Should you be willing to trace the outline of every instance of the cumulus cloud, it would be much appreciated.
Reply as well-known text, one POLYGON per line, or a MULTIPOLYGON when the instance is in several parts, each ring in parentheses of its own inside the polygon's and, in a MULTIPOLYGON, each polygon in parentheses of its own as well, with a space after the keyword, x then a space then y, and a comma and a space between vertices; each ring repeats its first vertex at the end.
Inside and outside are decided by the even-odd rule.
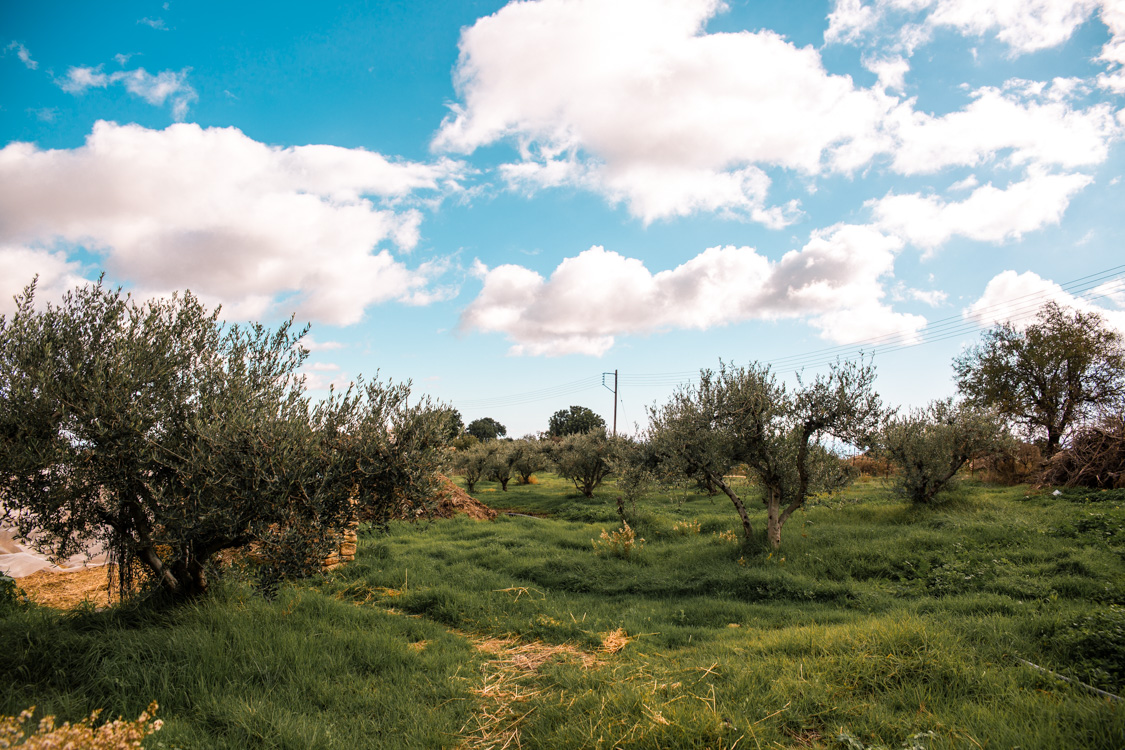
POLYGON ((163 106, 166 102, 170 102, 173 115, 177 121, 183 120, 189 107, 198 97, 194 89, 186 80, 191 68, 186 68, 178 72, 169 70, 162 71, 154 75, 147 72, 144 68, 106 73, 102 71, 102 67, 73 66, 68 69, 66 77, 58 81, 58 85, 68 93, 81 94, 90 88, 106 88, 111 85, 120 83, 132 94, 155 106, 163 106))
POLYGON ((863 67, 876 74, 880 86, 886 89, 901 91, 905 85, 905 77, 910 69, 910 62, 898 55, 889 57, 868 57, 863 59, 863 67))
POLYGON ((1106 18, 1120 12, 1117 0, 935 0, 875 0, 866 4, 860 0, 838 0, 828 18, 829 24, 824 40, 829 43, 855 43, 869 37, 897 36, 897 48, 908 53, 929 39, 934 31, 942 28, 951 29, 965 36, 983 37, 991 36, 1008 46, 1015 55, 1061 45, 1100 8, 1102 18, 1117 40, 1121 31, 1106 18))
POLYGON ((0 314, 8 314, 15 310, 14 297, 22 293, 25 287, 37 277, 36 305, 47 301, 58 302, 65 292, 85 282, 80 263, 69 260, 65 252, 4 243, 0 240, 0 314))
POLYGON ((1122 136, 1122 128, 1110 104, 1102 103, 1083 109, 1074 108, 1068 100, 1079 91, 1075 81, 1059 79, 1050 84, 1014 80, 1001 87, 984 87, 971 93, 972 101, 962 109, 938 117, 903 107, 895 109, 887 126, 894 135, 893 168, 901 174, 924 174, 955 166, 974 166, 1002 157, 1012 166, 1045 165, 1073 168, 1097 165, 1107 158, 1110 145, 1122 136))
POLYGON ((511 4, 463 31, 455 82, 464 104, 456 104, 434 139, 435 149, 465 153, 501 139, 513 139, 520 147, 522 159, 504 170, 510 181, 525 189, 569 184, 597 190, 647 221, 701 210, 726 211, 770 224, 785 223, 786 211, 769 211, 767 167, 779 167, 817 174, 830 162, 846 169, 869 158, 874 146, 868 140, 892 102, 880 92, 858 89, 849 77, 827 74, 815 49, 798 47, 771 31, 705 34, 702 25, 723 7, 718 0, 544 0, 511 4))
POLYGON ((38 62, 33 59, 30 52, 25 45, 17 41, 13 41, 5 48, 5 52, 15 52, 19 60, 30 70, 36 70, 38 67, 38 62))
POLYGON ((879 279, 891 273, 900 242, 868 227, 842 225, 814 235, 802 249, 789 252, 776 262, 748 247, 712 247, 678 267, 654 273, 639 259, 629 258, 597 246, 562 261, 547 280, 535 271, 514 264, 489 269, 478 263, 474 269, 484 282, 481 292, 462 314, 461 329, 504 333, 513 343, 510 353, 531 355, 604 354, 619 335, 644 334, 673 329, 707 329, 742 321, 808 317, 833 342, 850 342, 888 333, 913 335, 926 323, 923 317, 896 313, 880 302, 885 293, 879 279))
MULTIPOLYGON (((1039 166, 1072 170, 1103 163, 1124 125, 1110 104, 1078 105, 1089 85, 1069 78, 1046 83, 1016 80, 971 91, 965 107, 939 115, 917 110, 917 101, 888 93, 903 90, 910 65, 905 53, 879 49, 864 55, 864 64, 880 78, 872 89, 858 87, 850 77, 828 74, 817 49, 799 47, 773 32, 706 33, 704 24, 724 7, 718 0, 533 0, 510 4, 463 31, 455 81, 460 98, 432 141, 435 150, 465 153, 504 140, 518 147, 519 159, 499 169, 509 188, 526 192, 566 185, 596 192, 646 222, 704 212, 752 220, 777 229, 801 216, 800 204, 770 205, 771 173, 788 169, 803 178, 829 173, 853 174, 879 164, 905 175, 931 174, 945 169, 992 164, 1012 168, 1039 166)), ((876 24, 886 11, 884 6, 841 1, 833 12, 835 38, 850 38, 876 24)), ((917 0, 887 0, 898 6, 912 5, 952 24, 960 7, 917 0)), ((998 10, 988 18, 1008 18, 998 10)))
POLYGON ((144 294, 188 288, 209 302, 223 302, 228 318, 257 317, 295 309, 301 318, 343 325, 359 321, 366 306, 389 299, 423 302, 429 285, 443 267, 433 262, 411 270, 381 245, 392 243, 405 252, 417 243, 422 214, 408 203, 416 192, 438 193, 460 177, 461 165, 445 159, 432 164, 392 161, 375 152, 321 145, 280 148, 256 142, 234 128, 202 128, 193 124, 177 124, 161 130, 98 121, 83 147, 67 150, 43 150, 29 143, 12 143, 0 151, 0 243, 57 248, 76 243, 101 254, 112 278, 131 281, 144 294))
POLYGON ((931 251, 955 236, 995 243, 1018 239, 1024 234, 1059 222, 1074 195, 1093 181, 1091 177, 1081 174, 1049 174, 1037 169, 1026 179, 1001 189, 989 184, 978 187, 964 200, 948 202, 934 195, 908 194, 889 194, 870 203, 877 227, 905 238, 916 246, 931 251))
MULTIPOLYGON (((1084 312, 1096 312, 1111 326, 1125 333, 1125 309, 1112 309, 1097 305, 1086 299, 1071 294, 1054 282, 1043 278, 1033 272, 1018 273, 1009 269, 997 275, 988 283, 982 296, 963 311, 965 319, 987 327, 1002 323, 1010 323, 1020 329, 1033 322, 1037 311, 1046 302, 1053 301, 1065 307, 1075 308, 1084 312)), ((1112 295, 1121 291, 1120 281, 1110 285, 1103 285, 1105 294, 1120 307, 1122 302, 1113 300, 1112 295)))

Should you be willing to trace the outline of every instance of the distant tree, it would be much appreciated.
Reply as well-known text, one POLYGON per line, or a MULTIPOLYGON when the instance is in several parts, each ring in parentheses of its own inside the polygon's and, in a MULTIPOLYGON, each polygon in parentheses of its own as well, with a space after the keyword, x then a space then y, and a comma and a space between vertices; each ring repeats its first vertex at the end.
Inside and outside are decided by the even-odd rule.
POLYGON ((568 409, 563 409, 556 412, 549 421, 548 435, 552 437, 564 437, 571 434, 586 433, 599 428, 604 429, 606 425, 605 420, 590 409, 583 406, 573 405, 568 409))
POLYGON ((560 439, 552 448, 551 455, 558 475, 573 482, 576 488, 587 498, 592 498, 594 491, 611 472, 609 458, 612 452, 612 445, 603 428, 584 433, 572 434, 560 439))
POLYGON ((1005 429, 1002 420, 994 413, 966 402, 954 403, 952 399, 932 401, 927 407, 888 417, 878 439, 880 450, 898 469, 892 481, 897 493, 920 505, 930 503, 939 493, 952 489, 958 472, 964 464, 974 457, 998 453, 1014 446, 1014 442, 1005 429))
POLYGON ((882 406, 872 388, 875 373, 872 366, 846 362, 833 366, 829 373, 791 391, 778 382, 767 366, 753 365, 743 368, 723 364, 717 372, 702 370, 699 384, 680 388, 666 405, 650 409, 650 444, 665 471, 710 483, 729 497, 741 519, 745 538, 752 538, 753 531, 744 503, 725 477, 735 465, 744 464, 760 485, 767 512, 767 540, 774 549, 780 547, 782 526, 812 493, 836 488, 850 480, 840 461, 820 442, 829 435, 854 443, 866 442, 877 428, 882 406))
POLYGON ((637 510, 637 501, 658 484, 657 462, 651 448, 647 443, 623 436, 611 438, 612 448, 608 460, 611 471, 616 479, 617 494, 616 499, 618 513, 622 520, 626 520, 626 502, 631 508, 631 512, 635 517, 637 510))
POLYGON ((1120 411, 1125 403, 1125 350, 1121 333, 1109 328, 1098 314, 1066 309, 1051 301, 1040 309, 1034 323, 1021 330, 1008 323, 996 326, 985 334, 982 342, 953 361, 960 391, 967 399, 980 406, 995 409, 1016 425, 1021 426, 1030 437, 1044 436, 1047 456, 1053 455, 1070 428, 1101 410, 1120 411))
POLYGON ((479 440, 485 441, 503 437, 508 433, 506 427, 497 421, 489 417, 485 417, 471 421, 467 427, 466 432, 479 440))
POLYGON ((442 421, 427 400, 407 409, 408 385, 364 383, 315 404, 306 396, 298 369, 308 355, 290 321, 273 331, 259 325, 226 327, 190 293, 139 304, 98 282, 69 292, 60 304, 34 308, 35 284, 26 289, 10 319, 0 315, 0 484, 6 516, 24 536, 35 532, 40 549, 57 557, 68 557, 92 540, 102 543, 117 564, 122 592, 132 589, 132 572, 139 569, 176 598, 205 592, 217 552, 256 545, 265 561, 260 573, 267 583, 313 571, 356 511, 353 498, 377 520, 427 501, 439 452, 442 421))
POLYGON ((452 461, 454 470, 465 479, 468 493, 472 493, 477 483, 489 473, 492 455, 488 445, 483 442, 477 442, 466 448, 457 450, 454 454, 452 461))
POLYGON ((546 469, 549 464, 546 454, 540 441, 532 436, 526 436, 513 443, 513 449, 516 453, 513 465, 519 484, 529 484, 533 474, 546 469))
POLYGON ((514 466, 519 457, 520 452, 516 441, 506 440, 493 440, 486 444, 489 455, 488 472, 488 478, 501 484, 502 491, 507 491, 507 487, 514 473, 514 466))

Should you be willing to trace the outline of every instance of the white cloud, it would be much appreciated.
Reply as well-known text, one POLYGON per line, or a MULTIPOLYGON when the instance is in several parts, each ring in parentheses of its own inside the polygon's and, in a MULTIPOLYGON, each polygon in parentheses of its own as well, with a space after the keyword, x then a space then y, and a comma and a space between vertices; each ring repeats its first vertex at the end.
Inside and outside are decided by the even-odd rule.
POLYGON ((1059 222, 1074 195, 1093 181, 1090 176, 1079 174, 1055 175, 1032 169, 1027 179, 1000 189, 988 184, 977 188, 962 202, 948 202, 934 195, 906 194, 892 194, 870 202, 877 227, 903 237, 916 246, 931 251, 956 235, 979 241, 998 243, 1019 238, 1024 234, 1059 222))
POLYGON ((38 68, 38 62, 32 58, 29 50, 21 43, 13 40, 5 49, 6 52, 14 51, 19 59, 28 69, 35 70, 38 68))
POLYGON ((897 314, 878 301, 885 295, 879 278, 890 275, 900 242, 867 227, 843 225, 815 234, 801 250, 788 252, 776 263, 749 247, 713 247, 674 269, 652 273, 641 260, 622 256, 597 246, 562 261, 548 279, 522 266, 505 265, 492 269, 475 266, 485 282, 482 291, 462 314, 461 329, 503 333, 514 343, 510 353, 537 355, 585 354, 599 356, 611 348, 617 335, 650 333, 672 329, 706 329, 752 319, 810 318, 826 338, 837 342, 856 341, 889 332, 912 335, 926 323, 921 316, 897 314))
POLYGON ((305 380, 305 386, 308 391, 327 391, 331 389, 338 391, 345 391, 353 384, 354 380, 347 373, 341 373, 332 377, 321 372, 302 370, 300 373, 305 380))
POLYGON ((139 292, 158 293, 187 287, 210 303, 223 302, 228 318, 255 317, 296 309, 300 318, 345 325, 360 320, 367 305, 392 299, 418 302, 442 267, 433 263, 411 270, 378 245, 392 243, 407 251, 417 242, 421 213, 404 203, 417 191, 437 193, 460 176, 461 164, 445 160, 432 164, 393 162, 371 151, 320 145, 279 148, 256 142, 234 128, 204 128, 181 123, 160 131, 99 121, 84 146, 70 150, 42 150, 29 143, 12 143, 0 152, 0 243, 51 247, 57 243, 76 243, 102 254, 111 278, 133 281, 139 292))
POLYGON ((109 76, 102 71, 101 67, 73 66, 68 69, 66 78, 58 81, 58 85, 66 92, 74 94, 84 93, 89 88, 106 88, 110 82, 109 76))
POLYGON ((979 181, 975 174, 967 177, 953 184, 949 187, 949 191, 955 192, 959 192, 973 189, 979 185, 979 181))
POLYGON ((1009 81, 1003 88, 985 87, 972 92, 972 102, 963 109, 938 117, 901 106, 894 113, 887 127, 894 134, 893 169, 903 174, 927 174, 952 166, 977 166, 1006 153, 1006 161, 1012 165, 1040 164, 1074 168, 1099 164, 1107 158, 1110 145, 1122 136, 1122 126, 1116 120, 1111 106, 1105 102, 1082 110, 1071 107, 1066 100, 1076 91, 1073 82, 1059 78, 1050 86, 1017 80, 1009 81))
MULTIPOLYGON (((790 170, 803 179, 833 172, 851 174, 889 161, 890 170, 906 175, 929 174, 952 167, 1081 168, 1103 163, 1125 125, 1109 103, 1078 105, 1090 85, 1072 78, 1043 83, 1016 80, 972 91, 964 108, 939 115, 917 110, 917 101, 891 95, 904 87, 908 52, 880 48, 863 56, 864 64, 880 78, 872 89, 858 88, 850 77, 828 74, 816 49, 798 47, 773 32, 705 33, 704 24, 724 7, 718 0, 536 0, 512 3, 463 31, 455 80, 460 97, 433 140, 434 149, 465 153, 502 140, 517 146, 520 159, 499 168, 509 188, 528 192, 566 185, 596 192, 646 222, 703 212, 748 219, 776 229, 800 216, 800 204, 770 205, 771 170, 790 170)), ((946 26, 959 17, 962 5, 934 0, 882 0, 874 6, 839 2, 833 14, 838 39, 868 32, 891 8, 927 14, 946 26)), ((1027 12, 1049 25, 1069 16, 1035 5, 1027 12)), ((1012 14, 995 4, 988 6, 988 24, 1012 14)), ((911 44, 923 43, 927 26, 915 24, 911 44)))
POLYGON ((863 63, 864 67, 877 75, 879 84, 884 89, 902 91, 905 85, 905 75, 910 71, 910 62, 900 56, 891 57, 872 57, 864 58, 863 63))
POLYGON ((466 153, 501 139, 513 139, 521 149, 521 161, 504 169, 505 178, 524 189, 572 184, 599 191, 646 221, 703 210, 728 212, 773 225, 785 222, 788 211, 771 210, 766 201, 769 183, 763 168, 779 167, 816 175, 830 164, 845 171, 868 160, 876 147, 870 138, 893 101, 879 92, 857 89, 849 77, 828 75, 815 48, 799 48, 771 31, 702 34, 703 23, 722 8, 718 0, 542 0, 511 4, 463 31, 455 83, 464 103, 455 106, 433 141, 436 149, 466 153))
POLYGON ((1009 322, 1020 329, 1034 321, 1036 312, 1045 302, 1053 301, 1065 307, 1075 308, 1084 312, 1097 312, 1111 326, 1125 333, 1125 310, 1115 310, 1096 305, 1085 299, 1070 294, 1055 282, 1042 278, 1033 272, 1018 273, 1009 269, 997 275, 988 283, 982 296, 963 311, 964 318, 983 326, 989 327, 999 323, 1009 322))
POLYGON ((198 96, 194 89, 186 80, 191 68, 186 68, 178 72, 169 70, 162 71, 155 75, 149 73, 143 68, 127 71, 119 71, 109 74, 102 71, 102 66, 93 67, 75 66, 68 69, 66 78, 59 80, 58 84, 63 90, 73 94, 81 94, 90 88, 106 88, 111 85, 122 83, 128 92, 155 106, 163 106, 166 101, 170 102, 174 118, 178 121, 183 120, 191 103, 197 100, 198 96))
POLYGON ((828 17, 829 25, 824 36, 826 43, 852 43, 858 40, 862 34, 872 28, 879 20, 879 12, 871 5, 866 5, 860 0, 836 0, 834 8, 828 17))
POLYGON ((320 342, 315 340, 313 334, 306 334, 301 340, 301 345, 310 352, 341 349, 345 347, 345 344, 335 341, 320 342))
POLYGON ((1008 46, 1015 55, 1058 46, 1068 40, 1079 26, 1088 20, 1100 6, 1102 19, 1116 39, 1121 40, 1123 28, 1113 22, 1113 16, 1120 13, 1119 0, 876 0, 868 4, 857 0, 837 0, 825 34, 826 43, 856 43, 871 37, 885 48, 887 35, 895 40, 892 47, 908 54, 928 40, 936 29, 949 28, 965 36, 982 37, 990 35, 1008 46))
POLYGON ((160 18, 152 19, 154 18, 145 17, 138 20, 136 24, 149 26, 151 28, 162 31, 168 31, 168 28, 164 20, 160 18))
POLYGON ((64 252, 4 243, 0 240, 0 314, 10 313, 15 310, 14 297, 22 293, 24 288, 38 275, 36 297, 37 306, 46 301, 58 302, 65 292, 86 282, 81 273, 80 263, 69 260, 64 252))

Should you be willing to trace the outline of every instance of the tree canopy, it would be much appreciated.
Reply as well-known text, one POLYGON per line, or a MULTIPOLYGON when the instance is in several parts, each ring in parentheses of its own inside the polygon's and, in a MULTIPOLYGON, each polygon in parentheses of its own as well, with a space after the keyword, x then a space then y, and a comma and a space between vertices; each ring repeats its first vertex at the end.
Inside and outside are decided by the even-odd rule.
POLYGON ((978 406, 994 408, 1014 424, 1023 428, 1030 437, 1043 439, 1047 456, 1053 455, 1069 430, 1100 410, 1120 410, 1125 402, 1125 350, 1121 333, 1109 328, 1099 314, 1064 308, 1052 301, 1040 309, 1034 322, 1021 330, 1009 323, 1000 324, 984 334, 982 341, 953 361, 960 393, 978 406))
POLYGON ((496 420, 489 417, 484 417, 471 421, 466 429, 468 434, 480 440, 484 441, 504 437, 507 433, 507 428, 496 420))
POLYGON ((551 416, 548 427, 548 435, 552 437, 564 437, 571 434, 586 433, 596 429, 604 429, 606 424, 604 419, 587 407, 572 404, 568 409, 561 409, 551 416))

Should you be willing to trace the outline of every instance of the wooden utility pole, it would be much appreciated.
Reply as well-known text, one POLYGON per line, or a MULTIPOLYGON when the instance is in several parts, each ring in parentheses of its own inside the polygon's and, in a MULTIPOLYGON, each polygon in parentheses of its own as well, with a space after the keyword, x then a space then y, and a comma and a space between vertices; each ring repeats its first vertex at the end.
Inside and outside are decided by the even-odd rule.
POLYGON ((604 371, 603 376, 602 385, 613 392, 614 396, 613 434, 614 438, 616 435, 617 409, 618 395, 618 371, 616 370, 612 373, 614 377, 614 384, 611 390, 606 383, 606 378, 610 373, 604 371))

